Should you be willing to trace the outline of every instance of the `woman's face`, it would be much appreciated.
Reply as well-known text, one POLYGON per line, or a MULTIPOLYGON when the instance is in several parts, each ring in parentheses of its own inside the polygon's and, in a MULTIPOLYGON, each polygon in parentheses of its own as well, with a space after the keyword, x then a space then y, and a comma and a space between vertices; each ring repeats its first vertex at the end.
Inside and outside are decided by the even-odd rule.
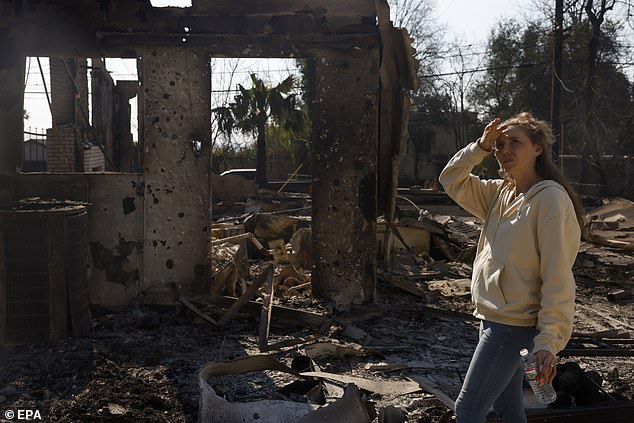
POLYGON ((533 171, 535 167, 535 162, 537 157, 542 151, 542 147, 533 143, 522 128, 517 126, 510 126, 504 130, 502 134, 494 144, 495 155, 501 167, 508 173, 512 175, 528 170, 533 171))

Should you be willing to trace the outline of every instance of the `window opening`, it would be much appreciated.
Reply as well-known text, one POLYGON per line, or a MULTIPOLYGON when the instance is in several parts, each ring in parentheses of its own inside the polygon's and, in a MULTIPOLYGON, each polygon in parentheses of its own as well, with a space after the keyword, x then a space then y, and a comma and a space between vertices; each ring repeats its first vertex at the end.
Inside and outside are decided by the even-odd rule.
POLYGON ((273 190, 311 192, 310 144, 311 126, 306 89, 311 61, 305 60, 285 59, 212 58, 211 63, 212 151, 212 169, 214 173, 246 175, 273 190), (256 175, 259 160, 263 161, 264 174, 256 175), (257 154, 262 145, 265 149, 265 154, 257 154))
POLYGON ((27 57, 24 90, 24 145, 21 171, 25 173, 34 172, 62 173, 75 172, 86 173, 116 171, 125 172, 139 172, 142 150, 139 145, 137 92, 139 86, 135 59, 101 59, 46 57, 27 57))

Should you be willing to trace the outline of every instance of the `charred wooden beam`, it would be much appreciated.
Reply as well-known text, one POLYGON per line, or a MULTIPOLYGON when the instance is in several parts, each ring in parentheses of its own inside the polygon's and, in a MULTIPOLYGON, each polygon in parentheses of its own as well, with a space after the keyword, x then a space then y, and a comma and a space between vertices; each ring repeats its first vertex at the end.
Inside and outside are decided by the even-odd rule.
POLYGON ((565 349, 558 353, 558 356, 563 357, 571 357, 575 356, 588 357, 597 357, 601 356, 612 357, 634 357, 634 350, 619 349, 595 348, 578 348, 576 349, 565 349))
POLYGON ((195 314, 199 317, 216 327, 218 327, 219 326, 217 322, 210 316, 206 314, 201 311, 195 306, 186 298, 181 296, 178 300, 178 301, 195 314))
POLYGON ((96 31, 96 38, 97 46, 100 50, 109 52, 130 50, 131 46, 157 47, 170 46, 176 46, 208 49, 211 53, 237 57, 244 56, 245 49, 250 57, 279 58, 296 57, 311 57, 315 55, 314 50, 347 51, 351 49, 379 49, 380 41, 376 35, 368 34, 351 34, 333 35, 311 34, 302 35, 290 34, 283 36, 262 36, 227 34, 201 34, 181 33, 137 32, 130 33, 118 32, 96 31))
POLYGON ((259 288, 273 278, 273 265, 268 265, 256 279, 252 283, 243 295, 237 300, 231 306, 221 317, 218 321, 219 326, 225 323, 243 306, 253 297, 259 288))
POLYGON ((267 351, 270 328, 270 323, 273 305, 274 291, 274 283, 272 265, 267 271, 266 283, 264 284, 263 301, 261 308, 259 342, 259 347, 261 352, 267 351))
MULTIPOLYGON (((319 329, 330 321, 327 316, 306 311, 298 310, 287 307, 277 305, 273 305, 272 319, 280 321, 289 324, 319 329)), ((190 300, 194 303, 208 305, 212 305, 224 307, 231 307, 238 299, 234 297, 209 295, 210 296, 191 298, 190 300)), ((261 312, 262 303, 250 301, 241 308, 241 310, 255 316, 259 316, 261 312)))

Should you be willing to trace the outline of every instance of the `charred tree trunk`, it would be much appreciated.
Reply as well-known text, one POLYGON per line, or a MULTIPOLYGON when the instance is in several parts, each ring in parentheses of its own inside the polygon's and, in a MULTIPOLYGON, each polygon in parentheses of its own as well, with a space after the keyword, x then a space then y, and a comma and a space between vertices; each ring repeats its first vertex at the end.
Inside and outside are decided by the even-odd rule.
POLYGON ((561 89, 562 67, 563 31, 563 0, 556 0, 556 6, 554 26, 553 66, 551 84, 551 123, 555 138, 555 144, 553 147, 553 155, 555 159, 559 160, 562 147, 560 110, 561 112, 561 89))
POLYGON ((256 182, 260 188, 265 188, 268 186, 267 169, 267 162, 266 139, 266 121, 258 123, 258 132, 256 148, 256 182))

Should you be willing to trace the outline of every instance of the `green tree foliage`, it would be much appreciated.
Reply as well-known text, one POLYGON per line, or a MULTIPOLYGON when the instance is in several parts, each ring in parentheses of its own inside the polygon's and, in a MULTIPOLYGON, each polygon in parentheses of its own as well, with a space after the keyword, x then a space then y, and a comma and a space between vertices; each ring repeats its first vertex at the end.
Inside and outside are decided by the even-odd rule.
POLYGON ((231 142, 224 142, 213 147, 211 161, 212 159, 212 169, 213 173, 218 174, 222 173, 223 171, 235 168, 251 168, 254 166, 256 154, 255 144, 243 144, 231 142))
POLYGON ((548 62, 550 48, 550 42, 540 29, 533 24, 523 29, 517 21, 513 20, 503 21, 491 36, 487 52, 487 59, 483 66, 488 70, 478 79, 468 96, 470 102, 485 122, 497 116, 507 116, 520 110, 529 110, 542 116, 547 112, 549 105, 549 100, 542 95, 550 91, 550 80, 548 62))
MULTIPOLYGON (((623 62, 632 62, 628 46, 621 41, 627 20, 616 14, 614 20, 610 19, 616 2, 612 0, 567 0, 565 4, 564 34, 560 80, 561 90, 562 153, 567 154, 579 154, 582 159, 581 180, 576 182, 584 183, 589 171, 598 174, 601 184, 607 187, 607 169, 615 164, 606 159, 606 155, 631 154, 634 150, 634 136, 631 130, 634 125, 634 84, 623 71, 623 62)), ((534 22, 522 25, 512 20, 505 21, 493 32, 489 41, 487 61, 483 66, 487 70, 479 78, 468 98, 485 122, 494 117, 504 117, 526 110, 546 119, 550 117, 550 109, 553 43, 550 2, 539 9, 546 11, 545 19, 535 18, 534 22)))
MULTIPOLYGON (((503 23, 491 36, 488 49, 487 71, 480 77, 468 97, 485 122, 496 116, 504 117, 525 110, 547 119, 550 115, 550 110, 552 39, 547 26, 535 23, 522 27, 516 22, 512 20, 503 23)), ((632 119, 634 111, 633 84, 622 71, 618 64, 621 52, 616 37, 618 27, 613 22, 606 22, 599 45, 599 53, 596 66, 596 75, 592 93, 595 100, 592 110, 593 120, 599 124, 603 153, 618 153, 626 143, 617 135, 623 132, 623 125, 632 119)), ((587 20, 571 21, 564 40, 562 81, 562 120, 566 139, 565 152, 578 153, 581 148, 585 102, 586 68, 590 30, 587 20)))
POLYGON ((238 84, 239 92, 234 98, 234 102, 226 106, 213 109, 220 130, 230 136, 236 131, 246 134, 256 136, 256 183, 263 187, 267 185, 267 127, 275 126, 292 135, 305 137, 307 133, 308 121, 305 110, 297 94, 293 93, 294 77, 290 76, 275 86, 269 86, 255 75, 251 74, 252 87, 248 89, 238 84))
POLYGON ((299 173, 308 174, 312 172, 309 165, 310 161, 309 143, 307 142, 308 134, 304 135, 300 135, 287 131, 282 127, 275 125, 271 125, 266 127, 267 139, 274 139, 276 143, 267 143, 267 159, 276 166, 269 165, 269 171, 273 173, 271 176, 276 179, 286 179, 291 171, 295 170, 300 164, 301 166, 299 173))

